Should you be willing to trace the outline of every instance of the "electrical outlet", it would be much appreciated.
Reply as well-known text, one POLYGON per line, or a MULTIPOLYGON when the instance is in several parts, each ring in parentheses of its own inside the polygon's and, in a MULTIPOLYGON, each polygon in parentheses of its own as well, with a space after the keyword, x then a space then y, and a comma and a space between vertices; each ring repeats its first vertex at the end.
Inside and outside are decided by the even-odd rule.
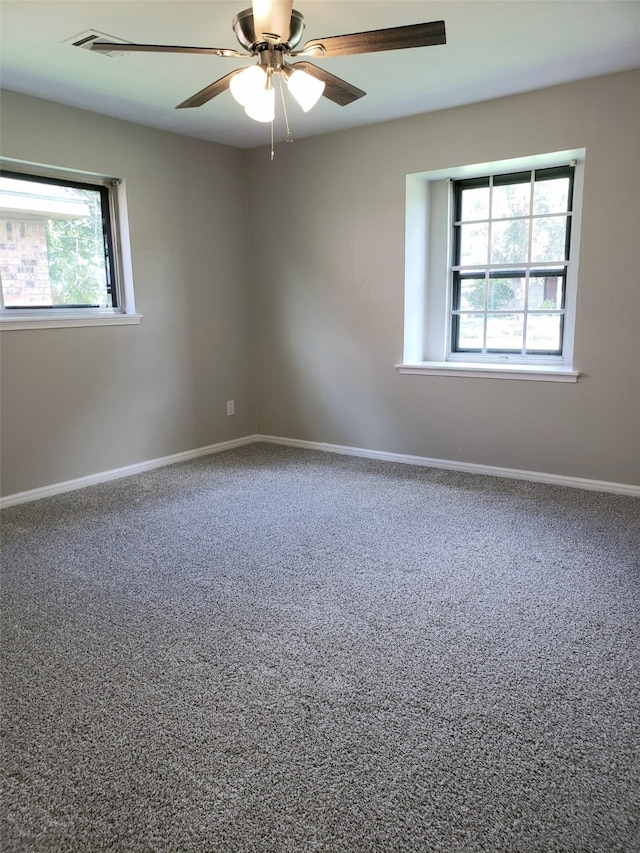
POLYGON ((228 400, 227 403, 227 416, 231 416, 235 415, 235 401, 233 400, 228 400))

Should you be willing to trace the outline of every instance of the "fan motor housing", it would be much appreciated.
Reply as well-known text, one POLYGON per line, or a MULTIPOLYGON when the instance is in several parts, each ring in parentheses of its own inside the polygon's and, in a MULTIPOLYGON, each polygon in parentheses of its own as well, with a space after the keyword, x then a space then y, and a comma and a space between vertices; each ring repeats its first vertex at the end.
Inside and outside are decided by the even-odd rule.
MULTIPOLYGON (((243 47, 253 53, 256 52, 258 45, 264 44, 264 41, 257 39, 254 27, 253 10, 250 8, 239 13, 233 18, 232 27, 238 40, 243 47)), ((288 50, 293 48, 300 42, 305 26, 304 16, 296 10, 292 10, 291 20, 288 38, 281 45, 288 50)))

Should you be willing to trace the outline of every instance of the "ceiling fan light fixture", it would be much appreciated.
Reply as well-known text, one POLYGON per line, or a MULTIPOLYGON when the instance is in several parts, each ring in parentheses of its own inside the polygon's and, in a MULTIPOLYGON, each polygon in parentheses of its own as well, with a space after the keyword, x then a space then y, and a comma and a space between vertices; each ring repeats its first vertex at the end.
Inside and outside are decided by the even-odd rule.
POLYGON ((245 107, 260 97, 265 90, 268 82, 267 74, 261 66, 257 65, 253 65, 245 68, 241 71, 233 76, 230 82, 229 87, 232 95, 236 101, 245 107))
POLYGON ((273 121, 275 117, 275 91, 273 88, 263 89, 255 95, 245 106, 245 113, 254 120, 267 123, 273 121))
POLYGON ((304 112, 308 112, 318 101, 324 92, 325 87, 325 83, 317 79, 306 72, 301 70, 294 70, 290 73, 285 75, 288 90, 301 107, 304 112))

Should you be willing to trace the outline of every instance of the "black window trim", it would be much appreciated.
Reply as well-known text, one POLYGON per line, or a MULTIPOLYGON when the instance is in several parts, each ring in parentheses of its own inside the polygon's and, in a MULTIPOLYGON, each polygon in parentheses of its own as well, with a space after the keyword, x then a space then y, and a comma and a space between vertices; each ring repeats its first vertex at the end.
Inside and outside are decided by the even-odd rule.
MULTIPOLYGON (((452 267, 450 325, 450 351, 452 355, 481 354, 489 356, 529 356, 533 358, 562 357, 564 353, 564 331, 567 300, 567 271, 570 255, 575 169, 575 163, 563 165, 472 177, 453 180, 452 257, 452 267), (464 271, 459 269, 460 249, 462 191, 467 189, 523 183, 557 179, 562 177, 569 177, 569 186, 567 203, 564 263, 559 267, 559 261, 549 267, 537 266, 531 263, 502 265, 478 264, 475 270, 464 271), (461 280, 479 277, 479 271, 485 279, 519 277, 545 276, 562 277, 562 304, 560 308, 546 309, 547 313, 560 314, 560 349, 550 351, 521 349, 467 348, 459 347, 460 316, 464 313, 489 313, 486 305, 482 312, 460 311, 461 280)), ((529 309, 525 307, 521 313, 525 315, 545 313, 545 309, 529 309)), ((488 217, 467 221, 481 222, 498 221, 488 217)), ((523 219, 536 218, 531 214, 523 219)), ((503 313, 515 313, 505 309, 503 313)), ((499 309, 492 313, 502 313, 499 309)))

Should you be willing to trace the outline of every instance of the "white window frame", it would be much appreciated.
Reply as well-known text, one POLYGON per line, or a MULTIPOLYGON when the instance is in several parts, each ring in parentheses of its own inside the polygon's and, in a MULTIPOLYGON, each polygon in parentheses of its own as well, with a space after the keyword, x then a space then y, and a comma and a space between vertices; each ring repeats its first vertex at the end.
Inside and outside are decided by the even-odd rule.
POLYGON ((0 168, 5 171, 34 177, 53 178, 62 181, 72 181, 106 187, 109 194, 109 206, 112 241, 114 286, 117 296, 117 308, 15 308, 7 309, 0 304, 0 331, 115 325, 131 325, 140 323, 143 315, 136 313, 133 283, 133 272, 130 246, 125 183, 119 178, 54 167, 6 158, 0 158, 0 168))
POLYGON ((573 361, 582 203, 586 149, 573 149, 565 151, 406 175, 405 278, 404 335, 403 361, 395 366, 400 373, 450 376, 576 382, 580 374, 573 361), (563 349, 561 356, 542 356, 512 357, 500 354, 451 353, 450 336, 452 240, 452 181, 566 165, 575 161, 570 256, 567 271, 563 349))

